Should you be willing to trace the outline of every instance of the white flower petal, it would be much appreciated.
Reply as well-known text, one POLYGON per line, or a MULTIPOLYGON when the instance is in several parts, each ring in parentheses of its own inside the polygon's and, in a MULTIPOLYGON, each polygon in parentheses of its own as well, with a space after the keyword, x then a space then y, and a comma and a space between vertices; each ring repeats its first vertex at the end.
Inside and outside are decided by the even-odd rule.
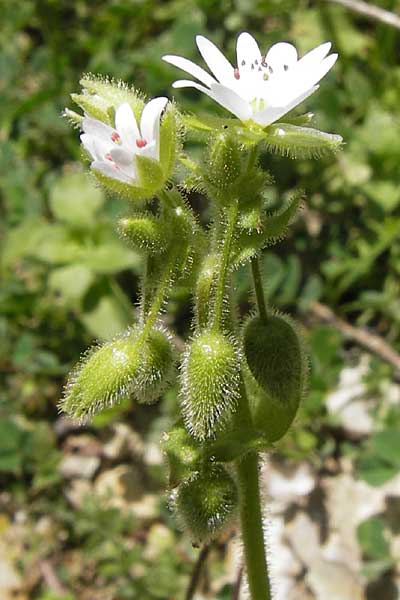
POLYGON ((233 83, 234 79, 234 68, 224 55, 218 48, 218 47, 209 40, 203 36, 199 35, 196 38, 196 42, 199 50, 204 60, 215 77, 221 84, 227 85, 233 83))
POLYGON ((207 86, 210 87, 211 84, 216 82, 214 78, 210 75, 203 69, 191 61, 185 58, 173 55, 166 55, 161 58, 170 64, 179 68, 188 73, 194 77, 207 86))
POLYGON ((129 104, 125 102, 116 109, 115 116, 115 120, 116 128, 120 136, 122 143, 128 148, 134 150, 136 146, 136 141, 140 136, 140 135, 136 119, 129 104))
POLYGON ((156 150, 155 157, 158 161, 159 136, 160 126, 160 116, 168 101, 167 97, 159 97, 152 100, 146 104, 142 112, 141 119, 141 132, 142 136, 146 141, 148 143, 154 141, 156 150))
POLYGON ((127 175, 118 168, 114 163, 103 161, 96 161, 91 164, 92 169, 96 170, 108 177, 121 181, 125 183, 132 183, 132 178, 127 175))
POLYGON ((120 165, 131 165, 133 162, 134 154, 125 149, 121 147, 117 147, 111 149, 109 153, 111 156, 114 162, 120 165))
POLYGON ((96 119, 89 117, 85 117, 82 121, 82 129, 85 134, 89 134, 97 137, 106 139, 111 141, 111 137, 115 130, 111 127, 96 119))
POLYGON ((331 47, 331 42, 325 42, 310 51, 303 56, 298 62, 298 66, 301 70, 304 67, 308 67, 309 65, 317 63, 323 60, 327 55, 331 47))
POLYGON ((239 35, 237 42, 237 46, 236 50, 237 54, 237 58, 238 68, 242 74, 242 69, 247 70, 251 70, 251 64, 253 64, 256 68, 255 61, 259 64, 261 61, 262 56, 258 45, 255 39, 248 32, 244 32, 239 35))
POLYGON ((289 112, 294 108, 317 90, 319 86, 314 86, 295 98, 291 102, 284 106, 270 106, 266 108, 262 111, 257 112, 252 116, 252 120, 261 125, 264 126, 271 124, 289 112))
POLYGON ((220 84, 212 84, 211 89, 217 102, 222 106, 237 116, 240 120, 247 120, 251 114, 251 109, 249 103, 235 92, 227 87, 220 84))
POLYGON ((273 45, 268 52, 265 58, 265 62, 267 63, 268 67, 272 69, 272 74, 279 72, 283 72, 287 71, 295 65, 296 65, 298 56, 296 48, 293 45, 286 42, 280 42, 273 45))
POLYGON ((189 80, 179 80, 173 83, 173 87, 177 89, 182 88, 194 88, 204 93, 225 108, 234 114, 241 120, 247 120, 250 116, 251 112, 249 104, 244 100, 235 92, 229 88, 217 83, 213 84, 211 89, 189 80))
POLYGON ((95 139, 92 135, 88 134, 81 134, 80 137, 82 144, 87 152, 92 158, 94 160, 101 159, 102 157, 97 154, 94 143, 94 139, 95 139))

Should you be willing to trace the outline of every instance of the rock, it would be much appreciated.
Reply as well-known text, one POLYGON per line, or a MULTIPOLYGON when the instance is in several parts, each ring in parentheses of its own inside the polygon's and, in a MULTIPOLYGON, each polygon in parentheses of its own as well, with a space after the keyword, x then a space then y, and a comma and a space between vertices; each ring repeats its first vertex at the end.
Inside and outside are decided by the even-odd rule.
POLYGON ((264 472, 265 478, 265 488, 272 501, 289 502, 309 494, 315 488, 315 477, 308 463, 292 465, 283 464, 276 461, 270 461, 266 467, 264 472))
POLYGON ((93 435, 85 434, 80 434, 78 435, 69 435, 65 442, 63 447, 64 451, 68 454, 78 454, 81 456, 101 456, 103 451, 101 443, 93 435))
POLYGON ((365 600, 365 597, 362 585, 357 579, 354 573, 347 568, 345 564, 330 562, 321 558, 313 562, 312 568, 308 572, 306 576, 306 582, 315 595, 316 600, 365 600))
POLYGON ((70 486, 66 489, 65 493, 67 498, 73 507, 76 509, 82 508, 88 496, 93 493, 93 486, 88 480, 84 479, 73 479, 70 486))
POLYGON ((113 425, 113 434, 111 438, 103 447, 103 455, 112 460, 120 460, 126 458, 130 458, 133 456, 141 457, 144 451, 143 442, 138 434, 128 426, 122 423, 117 423, 113 425))
POLYGON ((91 479, 99 467, 100 465, 100 458, 96 456, 84 456, 72 454, 67 454, 62 458, 59 468, 63 477, 68 478, 78 477, 81 478, 91 479))
POLYGON ((373 420, 368 410, 368 405, 366 397, 366 386, 363 379, 369 368, 369 359, 368 355, 363 355, 357 367, 346 367, 341 371, 338 386, 336 390, 328 395, 326 401, 326 405, 329 413, 337 418, 340 424, 348 431, 353 434, 359 435, 363 435, 371 433, 373 429, 373 420))

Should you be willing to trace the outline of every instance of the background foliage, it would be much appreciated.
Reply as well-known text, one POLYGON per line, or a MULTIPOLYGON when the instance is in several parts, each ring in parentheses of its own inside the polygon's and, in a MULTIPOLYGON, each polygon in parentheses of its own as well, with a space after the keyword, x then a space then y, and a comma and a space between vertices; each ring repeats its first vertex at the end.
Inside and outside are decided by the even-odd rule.
MULTIPOLYGON (((106 199, 82 171, 77 135, 60 117, 83 72, 104 73, 130 82, 150 95, 172 95, 170 84, 176 73, 159 59, 162 54, 172 52, 198 60, 193 37, 200 32, 209 36, 233 57, 236 34, 243 29, 252 32, 264 48, 281 39, 295 42, 301 53, 330 38, 341 59, 306 106, 317 114, 317 127, 343 135, 346 146, 336 159, 319 162, 264 157, 265 166, 276 176, 270 201, 275 206, 296 186, 307 190, 307 204, 287 240, 266 252, 263 265, 269 302, 303 322, 311 354, 311 389, 293 432, 282 443, 279 452, 288 461, 310 460, 318 470, 328 458, 350 457, 357 477, 377 487, 392 478, 400 468, 399 438, 400 410, 389 391, 396 374, 391 366, 371 355, 363 375, 365 407, 372 420, 370 435, 351 434, 326 408, 326 396, 336 387, 344 365, 358 365, 362 350, 333 326, 320 323, 312 310, 314 301, 323 302, 355 326, 366 327, 400 351, 400 238, 399 33, 394 29, 364 19, 330 3, 287 0, 169 0, 161 3, 154 0, 27 0, 15 3, 2 1, 0 69, 0 173, 2 245, 0 307, 0 363, 2 374, 0 437, 0 531, 5 530, 22 515, 26 528, 17 562, 29 598, 67 600, 71 598, 181 598, 196 552, 181 536, 166 509, 163 466, 148 456, 176 411, 176 395, 170 394, 160 406, 150 408, 124 405, 98 418, 87 431, 77 433, 59 419, 56 407, 65 375, 93 339, 108 339, 135 319, 130 303, 137 300, 137 278, 142 259, 119 240, 113 228, 113 219, 124 211, 120 199, 106 199), (122 420, 130 425, 146 448, 135 467, 140 489, 158 499, 149 523, 89 498, 74 508, 68 495, 65 470, 61 469, 71 435, 105 443, 122 420), (51 586, 38 567, 51 556, 64 593, 51 586), (35 523, 49 516, 46 532, 38 533, 35 523)), ((360 524, 359 535, 368 581, 377 581, 393 568, 389 539, 393 532, 384 513, 360 524)), ((177 335, 184 338, 191 302, 185 290, 178 290, 170 303, 177 335)), ((189 92, 179 94, 179 104, 192 111, 219 110, 203 96, 189 92)), ((249 277, 244 269, 236 278, 243 311, 249 308, 249 277)), ((100 471, 118 464, 99 450, 100 471)), ((194 194, 190 199, 203 218, 207 218, 203 200, 194 194)), ((221 584, 218 599, 230 597, 230 586, 221 584)), ((215 560, 213 576, 224 571, 220 560, 215 560)), ((394 9, 396 2, 381 0, 380 5, 394 9)), ((217 558, 223 557, 223 542, 215 550, 217 558)))

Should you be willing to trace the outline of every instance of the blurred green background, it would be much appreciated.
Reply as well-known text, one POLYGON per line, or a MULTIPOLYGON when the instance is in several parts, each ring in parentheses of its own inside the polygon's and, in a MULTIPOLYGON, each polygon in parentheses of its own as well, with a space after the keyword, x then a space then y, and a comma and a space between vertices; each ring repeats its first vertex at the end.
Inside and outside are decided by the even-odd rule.
MULTIPOLYGON (((272 42, 286 40, 297 44, 300 54, 329 39, 340 58, 318 92, 307 101, 307 109, 316 113, 318 128, 343 135, 346 146, 334 159, 295 161, 267 156, 262 159, 275 178, 269 198, 276 204, 296 186, 307 190, 307 204, 284 242, 266 251, 263 264, 269 301, 280 310, 290 312, 303 324, 311 355, 311 388, 295 426, 277 450, 273 460, 276 473, 308 465, 314 477, 313 494, 326 494, 326 484, 347 477, 365 492, 366 511, 361 509, 351 531, 357 546, 351 568, 362 595, 343 592, 340 600, 359 598, 397 599, 399 544, 393 510, 400 514, 400 485, 394 486, 400 465, 399 371, 381 354, 386 343, 396 357, 400 349, 400 93, 400 31, 325 1, 263 0, 218 1, 214 0, 26 0, 19 2, 0 1, 0 169, 1 217, 0 364, 2 386, 0 412, 0 599, 107 600, 116 598, 183 599, 198 552, 181 534, 167 508, 164 470, 157 442, 177 411, 176 388, 157 406, 149 408, 123 404, 80 429, 58 416, 57 405, 66 375, 81 353, 96 339, 108 339, 134 320, 141 257, 124 245, 114 232, 113 221, 124 209, 120 199, 105 199, 81 167, 78 134, 60 117, 83 72, 100 73, 130 82, 149 95, 172 95, 171 83, 179 72, 159 60, 164 53, 175 53, 200 61, 193 41, 197 32, 207 35, 233 58, 236 35, 244 29, 252 33, 265 51, 272 42), (360 331, 376 336, 378 352, 372 353, 335 321, 323 322, 321 304, 360 331), (368 508, 368 493, 381 494, 382 502, 368 508)), ((211 548, 199 589, 199 598, 231 599, 237 576, 230 552, 233 530, 211 548)), ((177 290, 170 304, 170 324, 181 338, 187 334, 191 303, 187 290, 177 290)), ((181 107, 189 111, 220 110, 205 97, 190 91, 175 95, 181 107)), ((314 570, 305 559, 299 580, 305 591, 285 598, 329 598, 303 574, 314 570)), ((237 290, 244 313, 249 307, 249 278, 245 268, 237 276, 237 290)), ((315 507, 302 508, 322 527, 315 507)), ((396 11, 395 0, 379 1, 381 7, 396 11)), ((195 194, 190 199, 200 212, 205 205, 195 194)))

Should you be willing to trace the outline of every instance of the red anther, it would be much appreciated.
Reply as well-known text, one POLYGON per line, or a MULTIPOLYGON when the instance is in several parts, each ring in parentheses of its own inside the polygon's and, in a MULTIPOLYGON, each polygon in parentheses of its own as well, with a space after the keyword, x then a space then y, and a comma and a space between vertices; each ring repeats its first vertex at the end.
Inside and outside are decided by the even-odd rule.
POLYGON ((239 80, 240 78, 240 73, 238 68, 235 68, 234 71, 234 75, 235 79, 239 80))
POLYGON ((119 142, 120 140, 120 136, 116 131, 112 133, 111 138, 113 142, 119 142))
POLYGON ((147 141, 143 138, 139 138, 136 140, 136 144, 138 148, 142 148, 146 146, 147 145, 147 141))
POLYGON ((113 162, 113 159, 110 153, 109 153, 105 155, 105 158, 110 161, 113 162))

